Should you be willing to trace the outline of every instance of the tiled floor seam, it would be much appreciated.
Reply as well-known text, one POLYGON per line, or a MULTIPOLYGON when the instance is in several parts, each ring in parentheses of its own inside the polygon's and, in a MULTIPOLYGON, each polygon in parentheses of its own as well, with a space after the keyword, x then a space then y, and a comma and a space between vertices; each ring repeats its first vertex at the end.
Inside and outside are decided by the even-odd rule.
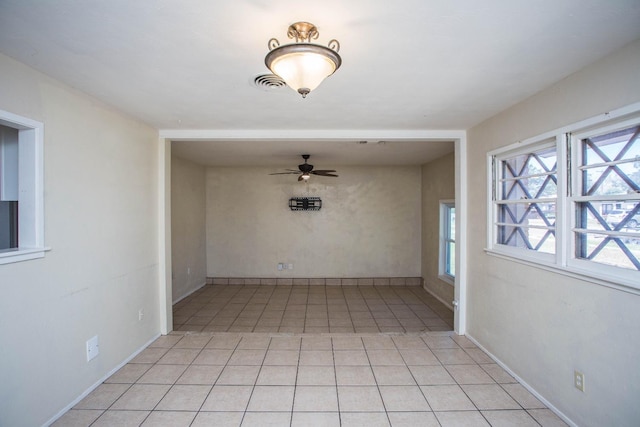
MULTIPOLYGON (((250 406, 252 398, 254 394, 257 385, 257 381, 258 377, 257 376, 252 387, 252 390, 249 396, 240 425, 243 423, 250 406)), ((267 345, 266 346, 266 350, 262 360, 258 374, 258 376, 264 365, 267 356, 268 350, 272 340, 271 336, 267 345)), ((238 344, 238 347, 242 341, 241 339, 238 344)), ((232 354, 229 360, 231 360, 232 354)), ((294 391, 295 393, 295 388, 294 391)))
MULTIPOLYGON (((193 420, 191 424, 194 422, 198 415, 202 410, 207 400, 211 395, 211 393, 216 384, 219 380, 221 375, 224 370, 224 367, 226 367, 231 356, 230 355, 223 367, 218 375, 218 376, 211 386, 209 391, 203 400, 193 420)), ((200 353, 205 349, 206 349, 210 342, 214 339, 215 335, 212 335, 211 339, 204 345, 200 353)), ((232 351, 235 352, 241 340, 238 340, 234 347, 232 351)), ((189 366, 193 366, 193 362, 198 358, 196 357, 189 366)), ((177 345, 177 343, 173 346, 177 345)))
POLYGON ((384 399, 381 391, 379 382, 375 375, 375 371, 373 370, 373 366, 370 359, 366 344, 365 343, 363 339, 362 341, 363 347, 368 361, 371 368, 373 372, 374 378, 376 384, 376 388, 378 392, 378 394, 382 403, 386 418, 389 423, 389 425, 392 425, 391 422, 386 406, 387 406, 384 399))

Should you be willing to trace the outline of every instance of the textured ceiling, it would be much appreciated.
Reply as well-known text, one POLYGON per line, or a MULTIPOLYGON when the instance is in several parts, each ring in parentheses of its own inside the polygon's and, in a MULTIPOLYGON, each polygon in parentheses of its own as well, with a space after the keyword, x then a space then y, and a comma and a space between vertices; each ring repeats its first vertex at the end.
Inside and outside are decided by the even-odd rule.
MULTIPOLYGON (((218 131, 248 130, 289 132, 289 148, 295 137, 311 130, 329 135, 346 130, 356 133, 434 130, 465 130, 640 37, 640 2, 636 0, 497 0, 481 2, 474 0, 325 0, 318 2, 251 0, 93 0, 0 0, 0 51, 99 99, 161 130, 210 130, 214 137, 218 131), (268 72, 264 64, 268 39, 275 37, 285 44, 288 24, 303 19, 317 25, 320 35, 316 43, 323 44, 334 38, 340 41, 343 66, 305 99, 288 88, 268 91, 254 87, 253 77, 268 72)), ((279 141, 262 141, 275 147, 279 141)))

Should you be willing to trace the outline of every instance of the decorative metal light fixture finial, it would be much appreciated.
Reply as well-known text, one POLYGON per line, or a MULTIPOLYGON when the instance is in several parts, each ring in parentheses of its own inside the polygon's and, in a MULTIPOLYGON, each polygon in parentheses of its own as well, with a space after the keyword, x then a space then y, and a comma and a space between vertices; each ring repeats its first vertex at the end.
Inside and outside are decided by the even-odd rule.
POLYGON ((272 72, 282 78, 288 86, 297 91, 304 98, 313 90, 327 77, 334 73, 341 65, 342 60, 338 52, 340 48, 339 42, 334 39, 329 42, 327 47, 311 43, 311 40, 317 39, 319 34, 315 25, 307 22, 297 22, 289 26, 287 34, 290 39, 295 39, 295 43, 281 46, 277 39, 273 38, 267 43, 270 51, 265 58, 265 64, 272 72))

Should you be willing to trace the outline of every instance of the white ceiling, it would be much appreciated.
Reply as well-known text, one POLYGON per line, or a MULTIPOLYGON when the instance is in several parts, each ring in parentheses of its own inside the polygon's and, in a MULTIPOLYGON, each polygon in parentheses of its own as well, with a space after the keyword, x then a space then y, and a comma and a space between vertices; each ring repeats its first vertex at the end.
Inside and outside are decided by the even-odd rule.
POLYGON ((314 164, 317 169, 336 166, 353 165, 399 166, 404 165, 421 165, 454 151, 453 141, 415 140, 353 140, 337 139, 283 140, 279 139, 261 140, 235 140, 231 141, 222 139, 213 141, 174 141, 172 145, 172 154, 201 164, 213 166, 285 166, 291 168, 303 162, 300 154, 311 154, 309 163, 314 164))
POLYGON ((288 156, 277 163, 285 164, 303 152, 321 152, 328 160, 350 155, 357 147, 370 149, 367 155, 358 154, 348 162, 424 162, 431 148, 441 150, 443 145, 407 139, 403 142, 363 147, 354 146, 360 131, 364 137, 376 132, 393 137, 395 131, 465 130, 640 37, 640 1, 636 0, 377 0, 325 0, 321 1, 271 0, 0 0, 0 51, 97 98, 153 126, 177 135, 184 130, 203 130, 197 144, 181 143, 177 151, 191 152, 194 158, 226 159, 227 164, 263 164, 275 155, 288 156), (254 77, 268 72, 264 64, 268 39, 275 37, 285 44, 288 25, 302 19, 318 25, 320 45, 334 38, 340 41, 343 66, 305 99, 288 88, 268 92, 253 86, 254 77), (236 131, 276 131, 287 137, 278 139, 257 137, 244 142, 215 136, 236 131), (311 130, 327 137, 307 138, 297 146, 296 140, 311 130), (344 130, 354 138, 332 138, 344 130))

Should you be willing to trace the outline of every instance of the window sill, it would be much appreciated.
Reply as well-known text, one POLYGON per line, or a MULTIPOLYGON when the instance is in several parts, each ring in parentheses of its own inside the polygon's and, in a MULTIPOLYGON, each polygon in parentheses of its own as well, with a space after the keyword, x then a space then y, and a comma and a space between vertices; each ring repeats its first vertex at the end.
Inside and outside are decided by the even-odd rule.
POLYGON ((485 253, 491 256, 511 261, 552 272, 573 278, 589 282, 598 285, 626 292, 640 296, 640 288, 638 288, 637 281, 628 281, 624 279, 614 278, 615 281, 608 277, 599 277, 591 272, 567 266, 559 266, 555 264, 547 263, 537 260, 535 261, 527 259, 518 258, 508 254, 485 248, 485 253))
POLYGON ((0 265, 30 260, 39 258, 43 258, 47 251, 51 250, 51 248, 20 248, 16 250, 11 250, 4 252, 0 252, 0 265))

